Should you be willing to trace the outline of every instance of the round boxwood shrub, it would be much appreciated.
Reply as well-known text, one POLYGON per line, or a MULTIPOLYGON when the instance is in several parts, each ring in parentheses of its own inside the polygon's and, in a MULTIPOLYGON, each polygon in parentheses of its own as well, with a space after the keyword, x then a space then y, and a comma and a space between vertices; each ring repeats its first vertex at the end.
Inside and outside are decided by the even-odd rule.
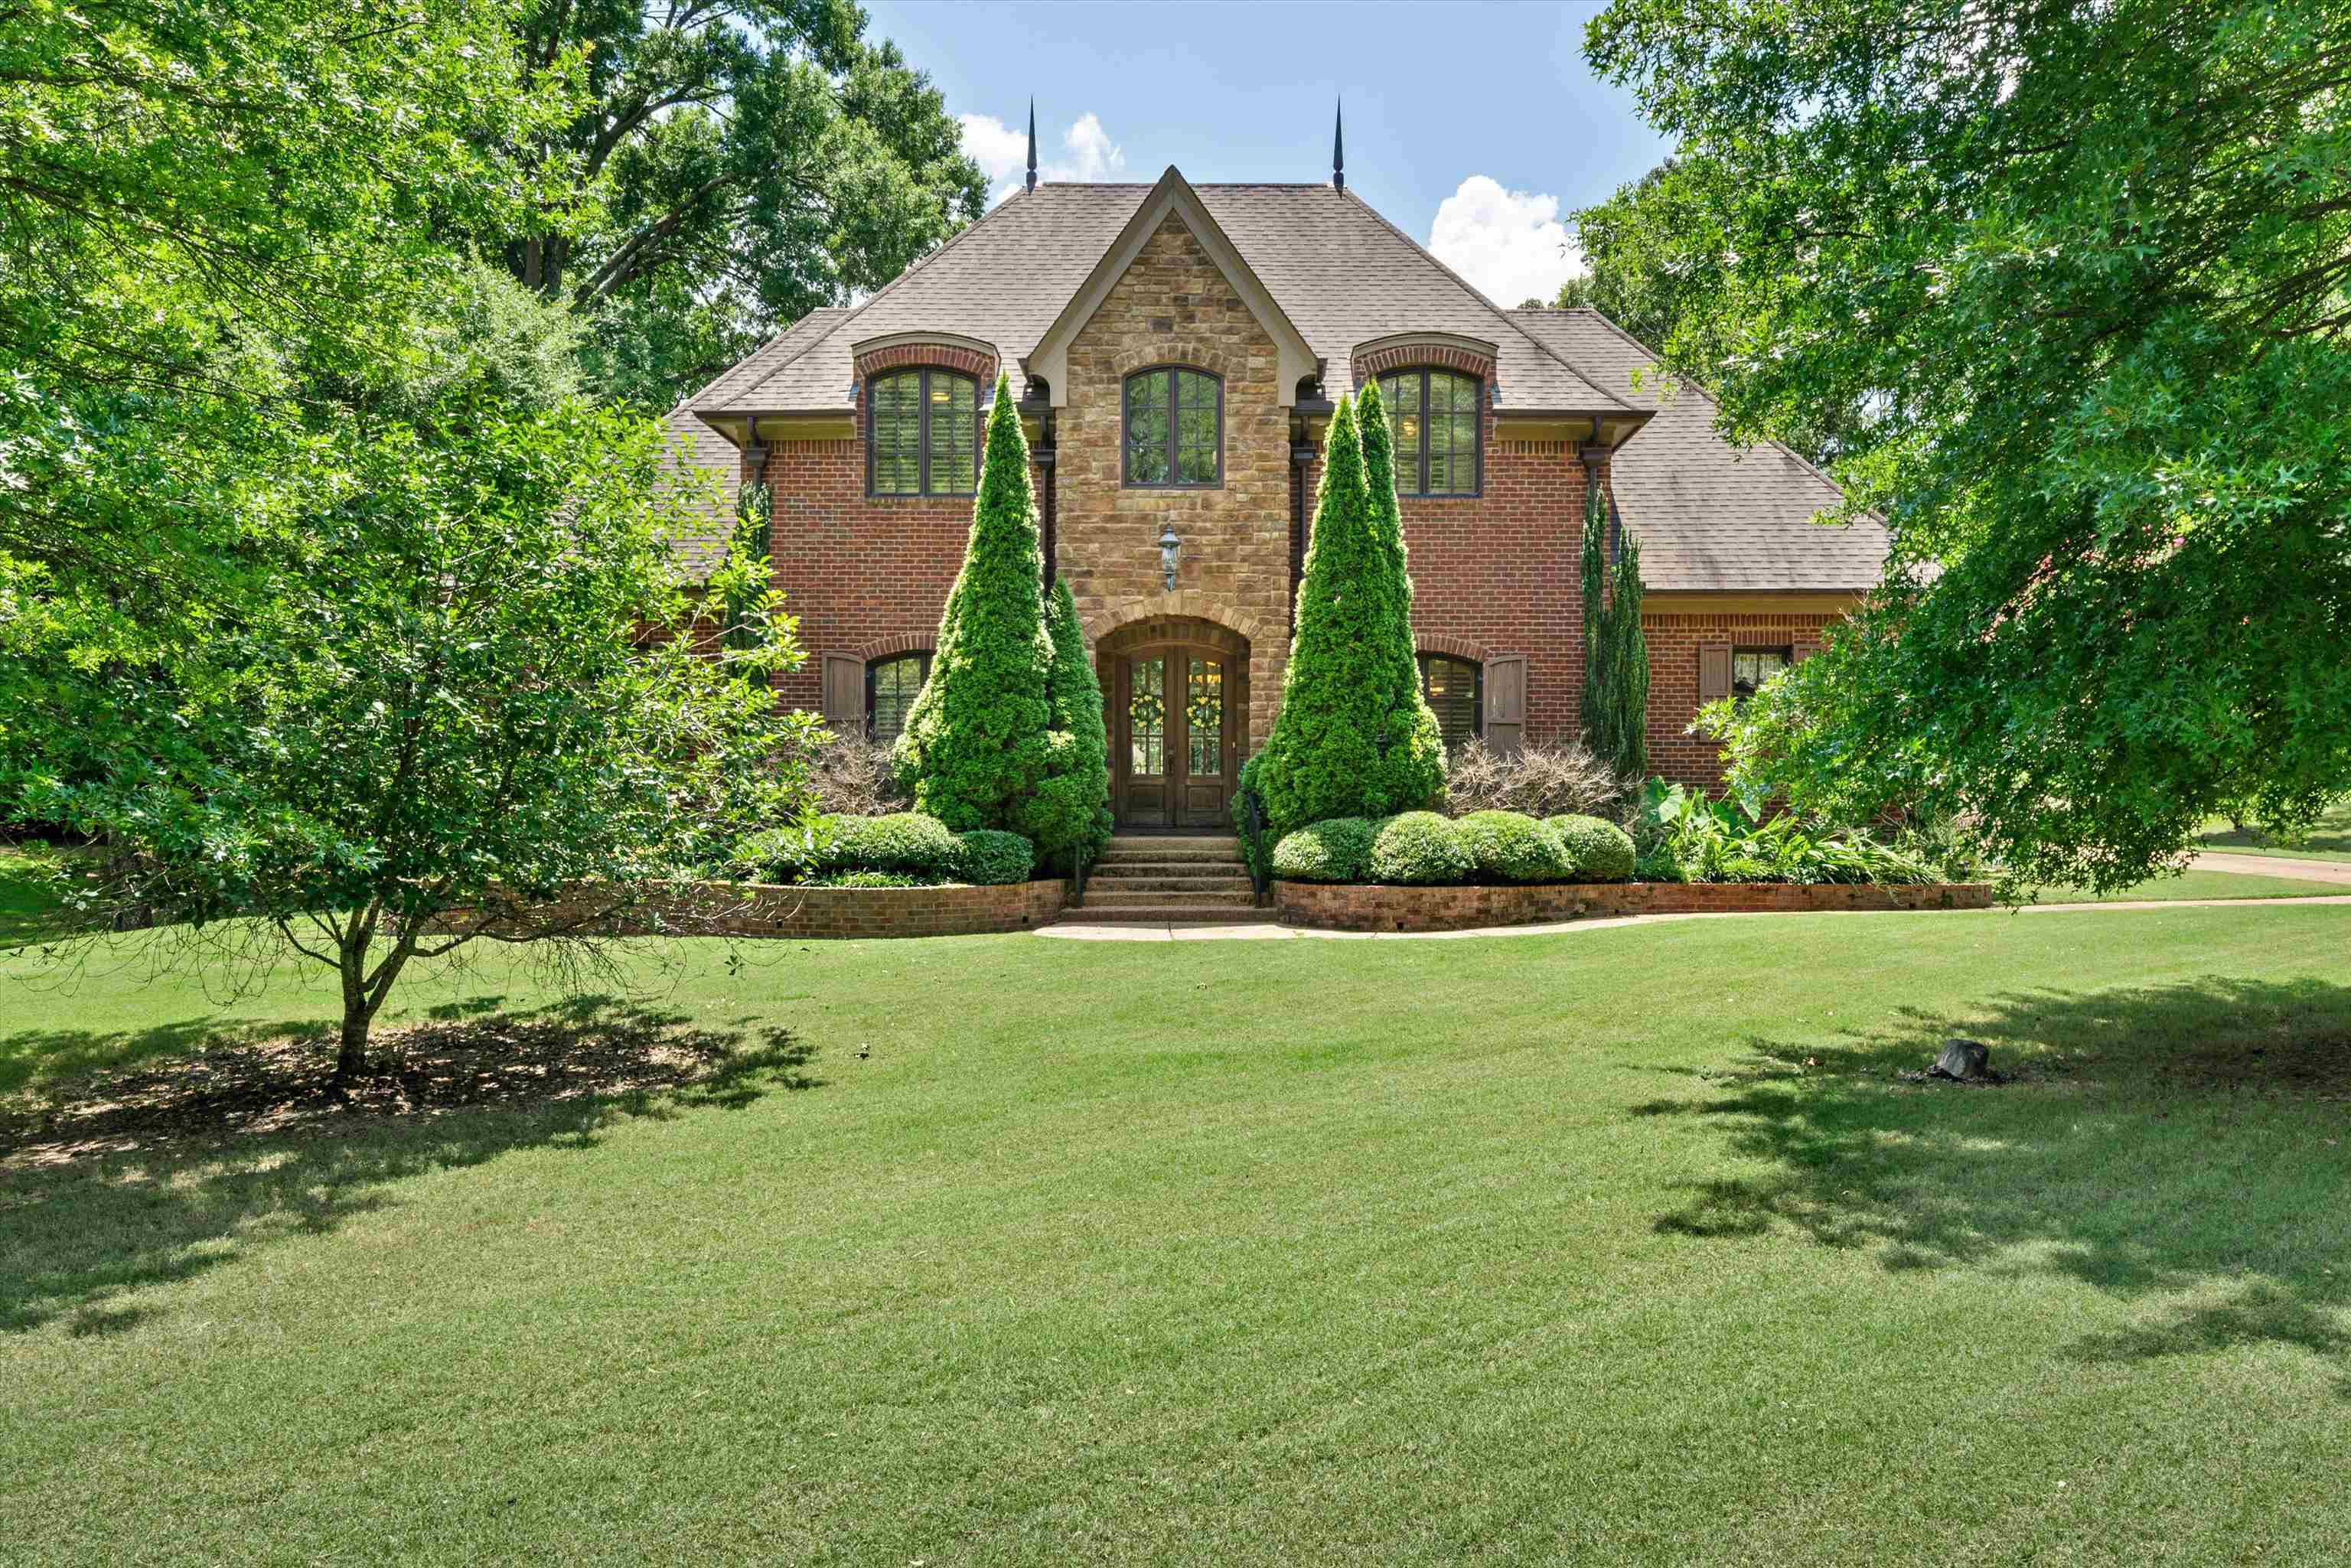
POLYGON ((1564 815, 1548 819, 1546 825, 1557 831, 1573 867, 1571 880, 1581 883, 1625 881, 1633 875, 1635 855, 1633 841, 1624 830, 1599 819, 1582 815, 1564 815))
POLYGON ((1477 865, 1457 823, 1432 811, 1411 811, 1387 818, 1376 825, 1369 871, 1374 883, 1416 885, 1467 883, 1477 865))
POLYGON ((1542 821, 1514 810, 1492 810, 1478 811, 1458 820, 1458 831, 1475 862, 1479 879, 1510 883, 1549 883, 1570 880, 1574 866, 1557 831, 1542 821))
POLYGON ((824 861, 824 849, 834 837, 824 818, 815 818, 799 826, 772 828, 749 834, 738 842, 729 856, 729 872, 737 880, 782 883, 798 881, 824 861))
POLYGON ((1272 874, 1286 880, 1332 883, 1362 883, 1369 877, 1376 825, 1363 817, 1330 818, 1283 836, 1272 854, 1272 874))
POLYGON ((944 878, 958 877, 964 873, 963 851, 955 834, 936 818, 918 812, 902 812, 873 818, 830 816, 820 819, 820 834, 828 841, 820 845, 818 871, 854 871, 902 872, 944 878))
POLYGON ((994 830, 971 830, 956 836, 962 851, 962 876, 972 884, 992 885, 1026 882, 1036 862, 1035 847, 1028 838, 1008 831, 994 830))

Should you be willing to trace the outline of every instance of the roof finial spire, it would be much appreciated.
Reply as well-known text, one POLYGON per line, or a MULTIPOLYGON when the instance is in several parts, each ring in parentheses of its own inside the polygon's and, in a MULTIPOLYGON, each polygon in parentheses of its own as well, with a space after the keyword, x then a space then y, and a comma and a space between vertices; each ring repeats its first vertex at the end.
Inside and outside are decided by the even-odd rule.
POLYGON ((1334 188, 1343 191, 1346 186, 1343 154, 1343 105, 1342 100, 1337 105, 1334 116, 1333 168, 1332 182, 1334 188))
POLYGON ((1034 102, 1032 95, 1029 114, 1026 183, 1025 189, 1032 193, 1036 187, 1039 180, 1034 102))

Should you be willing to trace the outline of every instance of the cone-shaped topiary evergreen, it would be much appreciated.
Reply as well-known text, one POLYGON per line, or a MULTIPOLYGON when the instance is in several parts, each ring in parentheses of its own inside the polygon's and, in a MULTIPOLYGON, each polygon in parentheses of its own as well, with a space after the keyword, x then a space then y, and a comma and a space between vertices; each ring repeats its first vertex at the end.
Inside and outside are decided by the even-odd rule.
MULTIPOLYGON (((1407 586, 1386 570, 1390 553, 1374 530, 1355 404, 1343 397, 1326 436, 1322 475, 1280 715, 1251 774, 1276 836, 1329 817, 1384 815, 1426 805, 1442 784, 1442 746, 1423 747, 1416 740, 1416 722, 1398 688, 1398 649, 1405 670, 1412 667, 1407 586)), ((1425 714, 1415 680, 1411 702, 1425 714)))
POLYGON ((1052 655, 1040 594, 1042 560, 1026 441, 1007 379, 999 378, 987 428, 986 447, 965 561, 949 595, 935 646, 931 675, 910 711, 894 755, 900 781, 914 796, 915 807, 957 831, 987 828, 1019 831, 1020 808, 1044 776, 1051 749, 1047 676, 1052 655))
POLYGON ((1374 593, 1381 605, 1379 633, 1369 652, 1384 707, 1378 773, 1372 790, 1390 802, 1388 810, 1408 810, 1427 804, 1442 788, 1447 771, 1441 727, 1422 690, 1412 625, 1413 593, 1395 482, 1393 434, 1375 378, 1365 384, 1355 410, 1364 455, 1368 513, 1374 541, 1374 593))
POLYGON ((1033 839, 1043 862, 1066 870, 1072 861, 1090 862, 1108 841, 1113 827, 1109 800, 1108 749, 1102 696, 1071 591, 1065 580, 1058 580, 1047 601, 1047 624, 1052 650, 1047 682, 1050 728, 1045 773, 1035 792, 1022 806, 1020 831, 1033 839))

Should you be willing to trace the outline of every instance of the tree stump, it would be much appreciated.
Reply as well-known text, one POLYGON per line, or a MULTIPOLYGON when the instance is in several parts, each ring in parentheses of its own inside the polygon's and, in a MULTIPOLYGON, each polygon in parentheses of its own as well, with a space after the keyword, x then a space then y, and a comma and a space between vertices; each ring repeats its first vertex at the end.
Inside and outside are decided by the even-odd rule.
POLYGON ((1930 1075, 1959 1082, 1984 1082, 1991 1077, 1989 1067, 1989 1047, 1983 1042, 1953 1037, 1948 1040, 1941 1052, 1929 1071, 1930 1075))

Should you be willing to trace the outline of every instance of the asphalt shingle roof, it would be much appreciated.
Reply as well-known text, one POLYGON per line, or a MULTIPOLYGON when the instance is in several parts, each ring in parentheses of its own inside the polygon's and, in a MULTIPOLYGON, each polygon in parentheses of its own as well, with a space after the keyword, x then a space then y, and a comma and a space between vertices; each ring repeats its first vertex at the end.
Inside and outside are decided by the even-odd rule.
MULTIPOLYGON (((838 314, 814 333, 797 326, 690 402, 704 413, 845 410, 853 395, 852 343, 899 331, 946 330, 994 344, 1008 369, 1030 352, 1152 190, 1147 184, 1052 183, 1010 197, 853 311, 838 314)), ((1202 204, 1326 365, 1327 385, 1343 389, 1353 346, 1396 331, 1443 331, 1497 342, 1497 406, 1506 411, 1604 410, 1620 403, 1512 323, 1512 319, 1352 194, 1322 184, 1207 184, 1193 187, 1202 204)))
POLYGON ((668 440, 665 461, 684 474, 704 476, 708 482, 691 491, 692 507, 702 524, 695 531, 672 539, 678 560, 689 576, 702 580, 722 560, 733 519, 725 503, 736 494, 742 462, 737 447, 682 403, 663 421, 668 440))
POLYGON ((1655 373, 1635 387, 1635 374, 1656 364, 1656 355, 1595 310, 1512 310, 1512 320, 1627 402, 1656 412, 1613 460, 1614 487, 1623 523, 1641 542, 1644 585, 1652 591, 1755 591, 1856 590, 1875 587, 1881 580, 1890 540, 1882 524, 1867 519, 1839 527, 1818 526, 1813 517, 1841 501, 1841 492, 1819 471, 1778 444, 1737 447, 1714 429, 1717 403, 1700 387, 1684 380, 1666 397, 1655 373))

